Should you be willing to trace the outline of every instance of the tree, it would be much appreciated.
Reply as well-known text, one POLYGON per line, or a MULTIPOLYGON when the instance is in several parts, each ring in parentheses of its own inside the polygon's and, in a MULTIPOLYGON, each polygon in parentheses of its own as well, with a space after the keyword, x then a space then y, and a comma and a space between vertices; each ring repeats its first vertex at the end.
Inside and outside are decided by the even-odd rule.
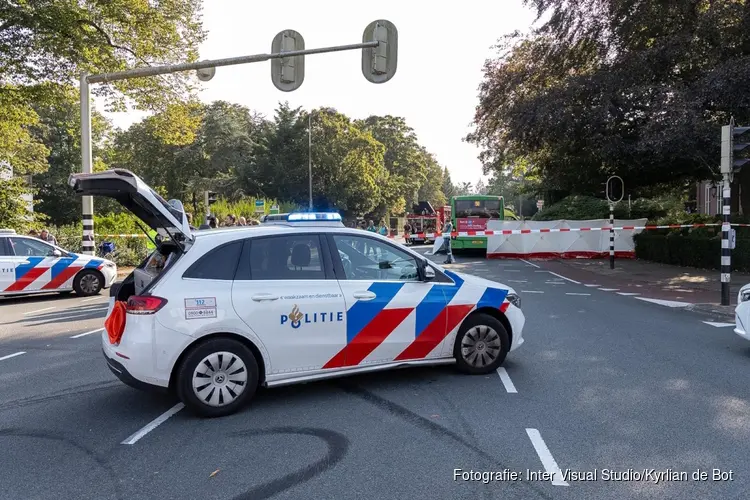
POLYGON ((619 174, 632 189, 661 183, 678 184, 715 175, 714 165, 719 154, 719 127, 733 114, 741 124, 750 122, 750 97, 742 90, 750 74, 750 9, 748 2, 698 2, 691 0, 668 2, 634 2, 627 0, 593 0, 586 2, 569 2, 565 0, 528 0, 547 21, 527 35, 514 33, 501 40, 499 57, 486 63, 475 120, 476 130, 467 138, 482 148, 481 158, 487 173, 521 161, 529 164, 529 172, 538 175, 545 189, 599 195, 600 185, 610 174, 619 174))
POLYGON ((17 177, 8 180, 0 179, 0 227, 21 230, 25 229, 33 220, 23 196, 30 192, 24 182, 23 178, 17 177))
POLYGON ((385 116, 371 116, 364 120, 355 122, 359 128, 371 133, 373 137, 385 147, 384 164, 388 174, 388 187, 383 193, 383 202, 385 211, 396 213, 403 211, 404 207, 409 206, 421 200, 418 195, 419 188, 428 180, 428 158, 425 151, 420 147, 414 130, 408 126, 403 117, 385 116))
POLYGON ((441 190, 447 201, 456 195, 456 188, 452 181, 450 174, 446 166, 443 170, 442 181, 442 185, 441 190))
POLYGON ((313 121, 313 137, 320 138, 312 144, 313 162, 313 192, 317 194, 318 206, 336 208, 340 209, 349 215, 369 213, 377 208, 383 198, 384 189, 388 184, 389 173, 384 165, 385 147, 370 134, 357 128, 346 116, 331 109, 321 109, 316 112, 316 117, 313 121))
MULTIPOLYGON (((105 2, 97 0, 64 1, 25 0, 0 2, 0 161, 10 161, 17 174, 37 174, 46 170, 49 151, 40 140, 30 133, 30 128, 40 123, 35 107, 49 107, 67 102, 69 84, 79 79, 81 73, 105 73, 152 65, 171 64, 197 61, 199 47, 206 35, 200 20, 201 0, 113 0, 105 2)), ((95 85, 92 92, 103 97, 111 109, 123 110, 126 96, 140 109, 179 111, 174 105, 187 99, 195 90, 194 81, 188 73, 183 72, 159 77, 134 79, 95 85)), ((179 113, 173 113, 171 119, 163 121, 169 132, 179 128, 184 132, 191 123, 182 121, 179 113)), ((186 140, 184 134, 174 140, 186 140)))
POLYGON ((435 207, 443 206, 447 203, 447 199, 443 191, 443 169, 432 155, 424 151, 426 158, 426 179, 419 189, 418 196, 418 200, 425 200, 429 202, 435 207))
POLYGON ((473 186, 471 182, 462 182, 455 186, 455 196, 463 196, 467 195, 474 194, 473 186))
POLYGON ((488 190, 487 186, 481 178, 480 178, 474 186, 474 190, 475 194, 482 195, 483 195, 487 194, 487 190, 488 190))
MULTIPOLYGON (((33 184, 37 191, 38 203, 35 210, 46 215, 49 221, 55 225, 72 224, 80 219, 81 209, 81 200, 66 189, 69 175, 81 170, 80 130, 80 109, 74 88, 68 88, 66 98, 54 106, 41 104, 33 107, 39 118, 38 123, 30 129, 34 139, 50 151, 46 159, 48 169, 33 177, 33 184)), ((108 145, 107 140, 111 131, 111 124, 100 114, 95 111, 92 114, 92 150, 95 171, 105 169, 104 158, 108 145)))

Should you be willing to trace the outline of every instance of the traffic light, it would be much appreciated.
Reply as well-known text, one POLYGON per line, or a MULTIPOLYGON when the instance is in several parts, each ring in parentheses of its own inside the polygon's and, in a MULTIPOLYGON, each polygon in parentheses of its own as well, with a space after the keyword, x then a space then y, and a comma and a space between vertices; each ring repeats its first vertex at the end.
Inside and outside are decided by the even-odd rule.
POLYGON ((209 206, 217 202, 217 193, 208 191, 208 195, 207 200, 208 200, 208 204, 209 206))
POLYGON ((722 126, 721 168, 721 173, 731 175, 737 172, 746 164, 750 161, 750 127, 739 127, 732 125, 722 126))
MULTIPOLYGON (((286 92, 294 91, 301 86, 304 80, 305 66, 305 59, 304 55, 296 55, 296 56, 277 58, 272 59, 271 64, 271 75, 273 84, 280 90, 286 92)), ((276 35, 272 42, 272 53, 276 54, 295 51, 301 51, 305 49, 305 45, 304 40, 301 34, 293 30, 284 30, 276 35)))
POLYGON ((395 74, 397 66, 398 33, 394 24, 385 20, 379 20, 371 23, 365 28, 362 39, 363 43, 378 41, 378 46, 371 48, 362 48, 362 71, 365 78, 372 83, 384 83, 391 79, 395 74))

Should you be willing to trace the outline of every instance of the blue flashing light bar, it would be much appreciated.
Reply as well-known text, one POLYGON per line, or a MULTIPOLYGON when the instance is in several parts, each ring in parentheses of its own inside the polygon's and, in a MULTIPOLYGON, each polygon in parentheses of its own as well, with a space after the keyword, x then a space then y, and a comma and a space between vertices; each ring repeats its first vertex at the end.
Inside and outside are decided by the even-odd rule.
POLYGON ((329 212, 301 212, 299 213, 290 213, 287 218, 288 222, 303 221, 342 221, 341 215, 339 213, 329 212))

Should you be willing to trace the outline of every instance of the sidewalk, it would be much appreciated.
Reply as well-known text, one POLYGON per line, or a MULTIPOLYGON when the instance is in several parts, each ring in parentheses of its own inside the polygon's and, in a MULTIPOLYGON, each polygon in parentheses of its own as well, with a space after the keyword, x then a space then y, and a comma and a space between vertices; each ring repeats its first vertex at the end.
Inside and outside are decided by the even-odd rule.
POLYGON ((685 308, 715 316, 721 316, 725 319, 733 318, 739 289, 750 281, 750 274, 736 272, 731 275, 730 292, 731 306, 721 306, 721 284, 719 271, 701 270, 632 259, 620 259, 615 261, 615 269, 609 269, 609 259, 568 259, 538 262, 542 267, 588 285, 596 285, 601 288, 624 294, 636 294, 640 297, 691 304, 685 308))

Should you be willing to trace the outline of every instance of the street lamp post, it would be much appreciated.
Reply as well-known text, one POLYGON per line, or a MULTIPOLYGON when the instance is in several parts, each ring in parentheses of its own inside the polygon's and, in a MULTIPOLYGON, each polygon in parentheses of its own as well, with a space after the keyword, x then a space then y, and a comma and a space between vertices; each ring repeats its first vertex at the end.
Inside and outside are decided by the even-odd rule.
POLYGON ((312 128, 311 123, 312 111, 308 115, 308 163, 309 185, 309 209, 312 213, 313 207, 312 182, 312 156, 311 154, 312 142, 311 136, 312 132, 312 128))

